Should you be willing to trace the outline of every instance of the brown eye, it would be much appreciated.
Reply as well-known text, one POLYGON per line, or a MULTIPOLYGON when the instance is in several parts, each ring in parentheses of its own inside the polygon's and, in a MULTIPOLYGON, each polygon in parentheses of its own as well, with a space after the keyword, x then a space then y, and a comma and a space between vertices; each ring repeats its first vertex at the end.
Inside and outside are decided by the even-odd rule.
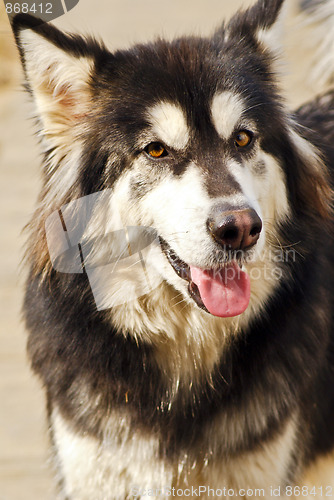
POLYGON ((243 148, 247 146, 252 142, 253 134, 250 132, 244 130, 239 132, 238 133, 235 138, 235 143, 237 147, 239 147, 243 148))
POLYGON ((165 148, 162 144, 157 142, 153 142, 146 147, 145 150, 146 153, 153 158, 160 158, 165 156, 168 154, 165 148))

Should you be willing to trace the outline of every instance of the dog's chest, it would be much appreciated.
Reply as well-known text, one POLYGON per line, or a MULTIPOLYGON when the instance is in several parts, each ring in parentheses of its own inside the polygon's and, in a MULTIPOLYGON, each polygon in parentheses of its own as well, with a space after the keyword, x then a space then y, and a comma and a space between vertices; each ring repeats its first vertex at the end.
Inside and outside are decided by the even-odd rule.
POLYGON ((197 496, 204 499, 212 496, 212 491, 218 493, 225 488, 232 490, 238 495, 249 490, 260 490, 261 496, 270 497, 270 488, 284 484, 287 480, 294 446, 295 420, 291 419, 281 433, 253 451, 226 457, 220 446, 220 433, 214 432, 210 437, 210 429, 200 441, 200 448, 184 450, 176 459, 162 458, 159 438, 152 434, 151 436, 131 429, 125 416, 116 412, 111 416, 105 439, 101 442, 90 436, 75 432, 56 410, 51 417, 54 437, 56 466, 64 480, 64 494, 73 500, 106 500, 132 498, 145 498, 151 496, 169 496, 169 492, 176 492, 178 497, 197 496))

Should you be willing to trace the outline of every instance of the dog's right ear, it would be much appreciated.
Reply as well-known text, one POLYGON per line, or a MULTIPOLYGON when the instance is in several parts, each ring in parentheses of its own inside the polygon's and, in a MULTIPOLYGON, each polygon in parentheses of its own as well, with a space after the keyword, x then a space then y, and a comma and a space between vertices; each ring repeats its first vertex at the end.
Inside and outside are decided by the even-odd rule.
POLYGON ((259 30, 267 30, 271 28, 277 20, 281 11, 284 1, 285 0, 258 0, 255 4, 244 12, 236 14, 231 20, 229 24, 230 31, 237 30, 239 34, 245 29, 252 32, 259 30))
POLYGON ((29 15, 20 14, 13 19, 13 29, 25 72, 27 88, 33 97, 42 134, 46 139, 48 148, 55 149, 63 147, 71 141, 72 129, 78 121, 82 120, 88 111, 91 97, 91 80, 97 58, 107 50, 93 39, 85 39, 81 36, 64 34, 52 25, 45 23, 29 15))
POLYGON ((279 32, 281 27, 280 21, 284 0, 258 0, 254 5, 244 11, 239 12, 233 16, 229 23, 223 29, 225 33, 225 39, 247 40, 251 41, 254 40, 261 43, 265 47, 275 51, 278 40, 277 32, 279 32))

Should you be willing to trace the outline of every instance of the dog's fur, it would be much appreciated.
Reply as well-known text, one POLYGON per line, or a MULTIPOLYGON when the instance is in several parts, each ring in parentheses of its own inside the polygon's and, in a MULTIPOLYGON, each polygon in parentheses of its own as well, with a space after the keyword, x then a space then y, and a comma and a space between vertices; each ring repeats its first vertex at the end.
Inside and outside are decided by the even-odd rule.
MULTIPOLYGON (((275 57, 270 36, 281 11, 282 0, 260 0, 251 8, 237 14, 210 38, 182 38, 171 42, 159 41, 112 54, 97 41, 63 33, 26 15, 15 17, 14 29, 26 76, 27 87, 34 100, 44 154, 43 188, 32 223, 28 254, 30 266, 24 309, 29 336, 28 350, 34 371, 39 375, 46 389, 51 436, 61 495, 68 500, 106 500, 146 496, 149 488, 209 488, 264 489, 266 498, 271 498, 270 488, 283 488, 301 481, 306 469, 331 451, 334 445, 334 293, 331 170, 334 166, 334 92, 329 92, 291 113, 282 100, 273 67, 275 57), (86 230, 85 238, 95 238, 98 258, 117 252, 117 237, 97 239, 119 229, 119 219, 123 227, 142 226, 151 228, 162 244, 155 239, 145 270, 154 286, 145 294, 127 301, 128 290, 142 275, 125 273, 121 284, 105 271, 106 302, 97 308, 87 270, 66 273, 57 271, 50 257, 45 230, 49 217, 71 201, 106 191, 109 197, 86 230), (241 264, 251 278, 250 306, 240 315, 225 319, 208 314, 188 293, 189 280, 177 275, 166 257, 173 255, 194 267, 219 271, 230 258, 208 231, 208 219, 227 208, 237 211, 246 206, 256 210, 264 226, 253 249, 242 251, 241 264), (158 159, 148 156, 147 144, 161 141, 169 154, 158 159), (253 132, 250 147, 236 147, 236 132, 247 129, 253 132)), ((201 490, 202 499, 211 496, 201 490)))

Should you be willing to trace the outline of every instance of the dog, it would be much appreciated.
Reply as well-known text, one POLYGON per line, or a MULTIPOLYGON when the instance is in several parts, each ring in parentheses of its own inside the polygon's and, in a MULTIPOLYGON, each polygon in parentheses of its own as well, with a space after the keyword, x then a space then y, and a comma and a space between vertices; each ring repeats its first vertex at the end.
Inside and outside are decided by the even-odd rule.
POLYGON ((209 38, 186 37, 167 42, 162 39, 112 53, 99 41, 63 32, 27 14, 16 15, 13 26, 26 77, 26 86, 34 102, 43 155, 43 186, 31 224, 27 255, 29 267, 23 313, 29 334, 28 351, 32 366, 45 388, 52 449, 60 497, 69 500, 104 500, 169 496, 210 498, 216 496, 257 497, 333 496, 330 480, 318 486, 303 479, 312 467, 329 459, 334 446, 334 302, 332 180, 334 161, 334 90, 330 90, 291 112, 281 96, 276 69, 277 55, 273 36, 282 11, 283 0, 261 0, 235 15, 209 38))

